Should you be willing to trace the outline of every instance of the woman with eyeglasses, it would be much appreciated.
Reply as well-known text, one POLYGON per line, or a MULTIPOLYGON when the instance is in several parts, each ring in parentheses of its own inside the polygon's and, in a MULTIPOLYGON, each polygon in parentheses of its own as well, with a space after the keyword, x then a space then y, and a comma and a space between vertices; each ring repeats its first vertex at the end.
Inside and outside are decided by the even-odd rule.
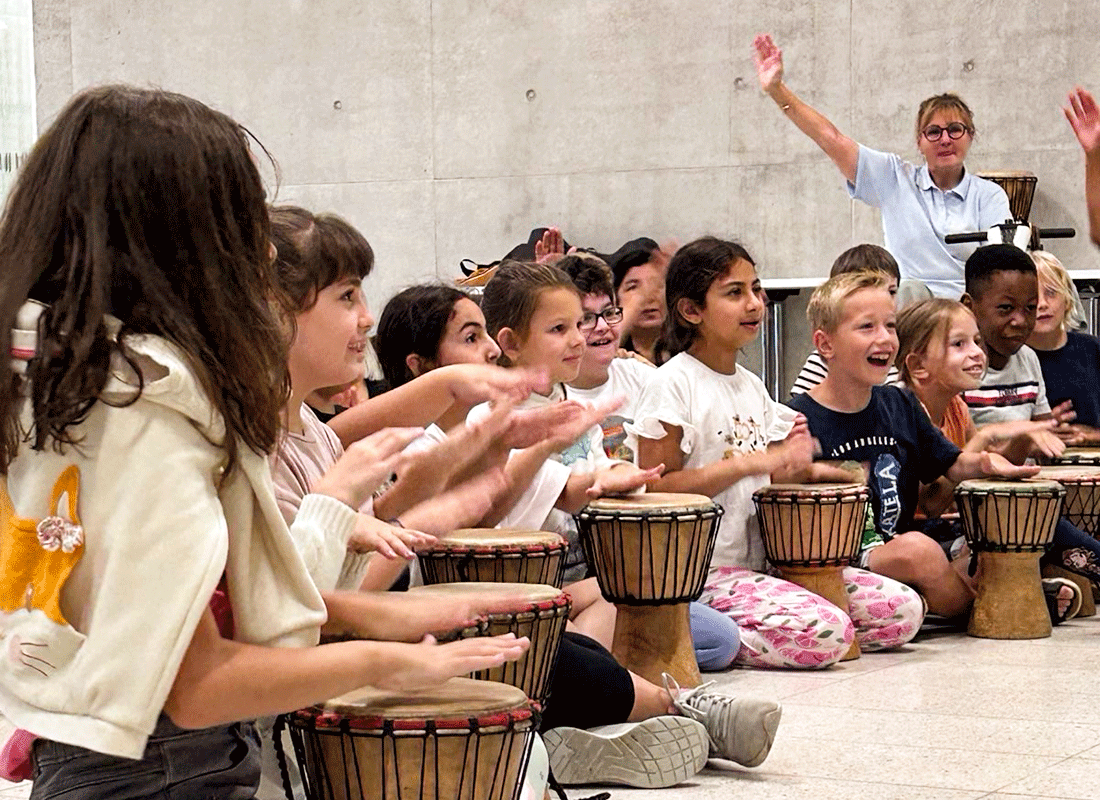
POLYGON ((829 155, 847 180, 849 195, 881 210, 886 247, 899 263, 902 279, 922 281, 935 295, 957 299, 963 292, 963 267, 976 244, 947 245, 944 241, 946 234, 985 230, 1012 217, 1007 196, 997 184, 968 173, 963 164, 975 134, 972 112, 962 99, 953 94, 940 94, 924 100, 918 109, 916 135, 918 148, 926 163, 920 166, 903 161, 899 156, 867 148, 840 132, 832 122, 802 100, 783 82, 783 53, 768 34, 760 34, 752 42, 759 84, 795 125, 829 155))

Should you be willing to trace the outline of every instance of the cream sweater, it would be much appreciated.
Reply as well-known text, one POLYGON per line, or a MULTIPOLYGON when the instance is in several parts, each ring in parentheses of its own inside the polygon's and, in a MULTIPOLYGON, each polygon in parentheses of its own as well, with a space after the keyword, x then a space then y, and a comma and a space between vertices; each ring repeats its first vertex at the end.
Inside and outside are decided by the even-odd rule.
MULTIPOLYGON (((122 757, 139 758, 165 702, 189 642, 221 577, 225 574, 238 641, 275 646, 315 645, 326 609, 276 504, 267 458, 243 446, 232 478, 219 487, 224 427, 179 350, 160 338, 148 336, 130 340, 146 383, 139 401, 123 408, 97 402, 77 430, 83 445, 63 452, 22 450, 11 464, 4 488, 18 517, 38 521, 49 514, 49 495, 59 475, 71 465, 79 469, 78 517, 84 532, 83 550, 61 592, 61 610, 68 625, 60 625, 35 608, 0 609, 0 712, 16 725, 42 737, 122 757)), ((306 496, 294 524, 306 538, 320 538, 319 528, 349 537, 355 522, 355 511, 328 496, 306 496)), ((120 359, 101 398, 116 403, 131 397, 137 376, 120 359)), ((12 535, 8 519, 0 536, 12 535)), ((24 423, 29 427, 29 403, 25 404, 24 423)), ((0 571, 6 566, 0 546, 0 571)))

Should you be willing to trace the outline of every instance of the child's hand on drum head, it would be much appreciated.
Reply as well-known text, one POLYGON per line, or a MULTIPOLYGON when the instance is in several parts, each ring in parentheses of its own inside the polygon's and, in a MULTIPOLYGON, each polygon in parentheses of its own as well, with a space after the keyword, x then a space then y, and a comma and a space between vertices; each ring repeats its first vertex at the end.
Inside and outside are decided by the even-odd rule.
POLYGON ((356 510, 396 471, 406 458, 402 452, 407 445, 423 434, 423 428, 386 428, 350 445, 332 468, 310 488, 312 493, 329 495, 345 503, 356 510))
POLYGON ((768 472, 775 482, 801 482, 808 479, 813 461, 815 443, 805 422, 805 417, 802 417, 803 426, 799 427, 797 421, 795 427, 783 441, 769 446, 767 452, 770 461, 768 472))
POLYGON ((1040 470, 1040 466, 1019 466, 1012 463, 999 453, 991 452, 978 453, 980 474, 975 477, 997 477, 1009 479, 1020 479, 1035 476, 1040 470))
POLYGON ((394 526, 367 514, 358 514, 355 529, 348 543, 348 550, 357 553, 376 552, 383 557, 391 560, 402 558, 410 560, 416 557, 415 551, 426 547, 437 541, 435 536, 417 531, 394 526))
POLYGON ((664 469, 664 463, 660 464, 653 468, 643 470, 631 464, 622 462, 593 473, 593 482, 586 492, 588 497, 594 499, 607 495, 624 494, 632 493, 649 482, 660 477, 664 469))
POLYGON ((434 687, 448 678, 467 675, 472 672, 490 668, 518 659, 529 649, 530 642, 527 637, 517 638, 511 632, 500 636, 465 639, 441 645, 430 634, 416 644, 378 643, 384 654, 385 664, 378 663, 376 687, 394 691, 412 691, 434 687))
POLYGON ((1047 457, 1055 457, 1063 453, 1067 444, 1061 438, 1061 428, 1068 427, 1052 417, 1040 420, 1017 420, 983 426, 967 445, 968 450, 980 451, 994 447, 1010 460, 1015 460, 1012 454, 1017 453, 1023 458, 1034 454, 1047 457))

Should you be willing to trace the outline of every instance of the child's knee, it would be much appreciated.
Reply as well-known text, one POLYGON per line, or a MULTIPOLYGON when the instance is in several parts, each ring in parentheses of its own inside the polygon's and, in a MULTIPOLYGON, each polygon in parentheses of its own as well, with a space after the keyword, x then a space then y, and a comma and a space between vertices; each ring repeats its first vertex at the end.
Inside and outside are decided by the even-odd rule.
POLYGON ((700 670, 705 671, 720 671, 726 669, 732 665, 739 651, 741 642, 739 629, 735 621, 725 614, 696 601, 690 605, 690 621, 695 652, 700 670))

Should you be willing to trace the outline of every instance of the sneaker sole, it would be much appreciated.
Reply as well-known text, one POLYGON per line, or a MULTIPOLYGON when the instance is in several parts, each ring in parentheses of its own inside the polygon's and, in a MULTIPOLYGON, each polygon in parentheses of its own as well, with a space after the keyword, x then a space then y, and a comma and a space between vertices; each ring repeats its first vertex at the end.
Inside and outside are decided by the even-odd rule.
POLYGON ((543 734, 554 778, 562 785, 611 784, 642 788, 663 788, 676 785, 694 776, 704 768, 708 757, 709 741, 705 727, 701 724, 683 717, 654 717, 639 723, 624 733, 608 737, 575 728, 555 728, 543 734))

